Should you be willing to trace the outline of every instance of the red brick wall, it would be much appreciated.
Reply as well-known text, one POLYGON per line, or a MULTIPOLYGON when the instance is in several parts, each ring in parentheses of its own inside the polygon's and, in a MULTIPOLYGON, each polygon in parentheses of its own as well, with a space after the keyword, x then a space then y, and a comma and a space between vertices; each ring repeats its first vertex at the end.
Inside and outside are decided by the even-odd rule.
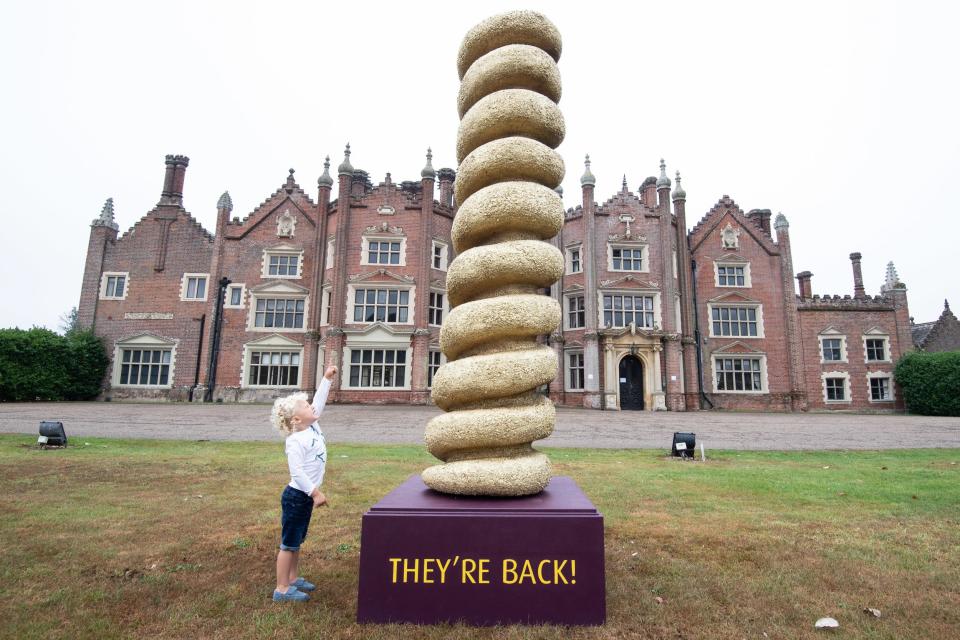
POLYGON ((780 251, 770 236, 755 222, 747 218, 732 200, 725 198, 713 209, 711 216, 691 233, 692 256, 698 265, 695 280, 698 302, 697 312, 701 334, 705 341, 703 348, 703 388, 716 408, 784 411, 790 409, 791 388, 789 370, 790 357, 784 315, 780 251), (725 353, 766 355, 767 385, 764 393, 715 393, 713 356, 725 353), (707 305, 721 296, 727 296, 714 304, 760 303, 762 311, 763 338, 711 337, 712 320, 707 305), (717 287, 714 262, 731 254, 738 255, 750 264, 751 287, 717 287), (739 232, 739 249, 725 249, 722 243, 722 232, 729 222, 739 232))
POLYGON ((799 309, 801 344, 806 377, 808 401, 811 409, 830 410, 883 411, 902 410, 903 404, 900 390, 891 380, 895 402, 871 402, 869 398, 869 384, 866 373, 892 373, 896 363, 904 352, 912 349, 911 345, 903 345, 898 333, 893 305, 878 297, 860 301, 848 298, 816 298, 802 302, 799 309), (847 362, 821 362, 820 333, 832 328, 846 338, 847 362), (890 362, 866 362, 863 339, 866 332, 876 328, 889 336, 890 362), (839 372, 849 374, 850 402, 825 402, 822 373, 839 372))
MULTIPOLYGON (((213 283, 208 280, 207 302, 184 302, 179 299, 183 273, 209 273, 212 239, 189 214, 182 210, 176 211, 176 218, 169 226, 166 256, 163 270, 155 271, 156 250, 163 225, 157 218, 158 210, 154 210, 114 242, 107 242, 103 260, 103 272, 129 272, 125 300, 98 300, 94 324, 96 333, 104 338, 108 354, 113 358, 115 342, 146 332, 177 341, 172 390, 140 390, 109 387, 112 365, 108 372, 104 396, 114 398, 133 397, 186 399, 195 377, 200 324, 199 318, 208 311, 213 283), (128 313, 165 313, 173 315, 172 319, 124 319, 128 313)), ((82 297, 84 301, 97 297, 100 281, 98 277, 85 279, 82 297)))

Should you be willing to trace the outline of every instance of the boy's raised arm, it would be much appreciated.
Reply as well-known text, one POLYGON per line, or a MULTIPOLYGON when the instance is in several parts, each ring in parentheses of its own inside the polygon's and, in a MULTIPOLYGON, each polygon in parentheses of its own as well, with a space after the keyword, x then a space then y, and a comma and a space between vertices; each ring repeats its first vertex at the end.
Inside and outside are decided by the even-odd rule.
POLYGON ((336 374, 337 368, 332 366, 328 367, 319 385, 313 400, 313 408, 318 415, 323 411, 332 385, 332 377, 336 374))

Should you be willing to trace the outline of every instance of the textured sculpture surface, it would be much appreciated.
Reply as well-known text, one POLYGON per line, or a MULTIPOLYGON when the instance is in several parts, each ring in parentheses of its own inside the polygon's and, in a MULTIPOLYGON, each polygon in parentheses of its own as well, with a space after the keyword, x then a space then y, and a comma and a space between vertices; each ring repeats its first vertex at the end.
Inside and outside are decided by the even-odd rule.
POLYGON ((448 360, 434 377, 432 398, 446 413, 431 420, 426 429, 427 448, 444 463, 425 469, 421 477, 428 486, 441 492, 466 495, 517 496, 541 492, 550 478, 550 460, 531 446, 533 441, 550 436, 555 420, 554 405, 536 389, 554 379, 559 362, 550 346, 538 343, 538 337, 553 332, 561 321, 560 305, 539 292, 558 280, 565 264, 561 252, 545 241, 559 233, 565 213, 556 191, 564 175, 564 163, 555 149, 562 141, 566 129, 557 103, 562 92, 557 64, 562 43, 557 29, 543 14, 518 10, 490 18, 467 32, 459 51, 457 68, 462 82, 457 104, 461 119, 457 142, 458 171, 454 188, 459 208, 451 234, 457 256, 449 268, 446 282, 451 311, 441 330, 441 347, 448 360))

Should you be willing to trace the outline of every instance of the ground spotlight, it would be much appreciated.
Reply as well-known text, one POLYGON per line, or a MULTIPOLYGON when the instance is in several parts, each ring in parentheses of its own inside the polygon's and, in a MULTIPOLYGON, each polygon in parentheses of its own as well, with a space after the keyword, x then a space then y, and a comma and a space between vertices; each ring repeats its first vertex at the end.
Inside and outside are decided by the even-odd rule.
POLYGON ((67 446, 67 437, 62 422, 54 421, 41 421, 39 428, 39 436, 38 443, 53 446, 67 446))
POLYGON ((679 457, 692 458, 695 456, 696 439, 694 433, 674 432, 671 450, 671 455, 679 457))

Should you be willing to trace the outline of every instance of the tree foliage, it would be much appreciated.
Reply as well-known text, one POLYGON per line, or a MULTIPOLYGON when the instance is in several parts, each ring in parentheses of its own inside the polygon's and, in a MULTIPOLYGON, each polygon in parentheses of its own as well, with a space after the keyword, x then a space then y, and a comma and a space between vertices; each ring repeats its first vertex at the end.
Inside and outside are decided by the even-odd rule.
POLYGON ((73 329, 63 336, 43 328, 27 329, 0 329, 0 401, 86 400, 95 397, 101 389, 103 377, 109 362, 102 341, 89 330, 73 329))
POLYGON ((908 412, 926 415, 949 416, 960 416, 960 350, 951 352, 931 353, 915 352, 907 355, 898 362, 895 371, 895 379, 903 391, 908 412))

